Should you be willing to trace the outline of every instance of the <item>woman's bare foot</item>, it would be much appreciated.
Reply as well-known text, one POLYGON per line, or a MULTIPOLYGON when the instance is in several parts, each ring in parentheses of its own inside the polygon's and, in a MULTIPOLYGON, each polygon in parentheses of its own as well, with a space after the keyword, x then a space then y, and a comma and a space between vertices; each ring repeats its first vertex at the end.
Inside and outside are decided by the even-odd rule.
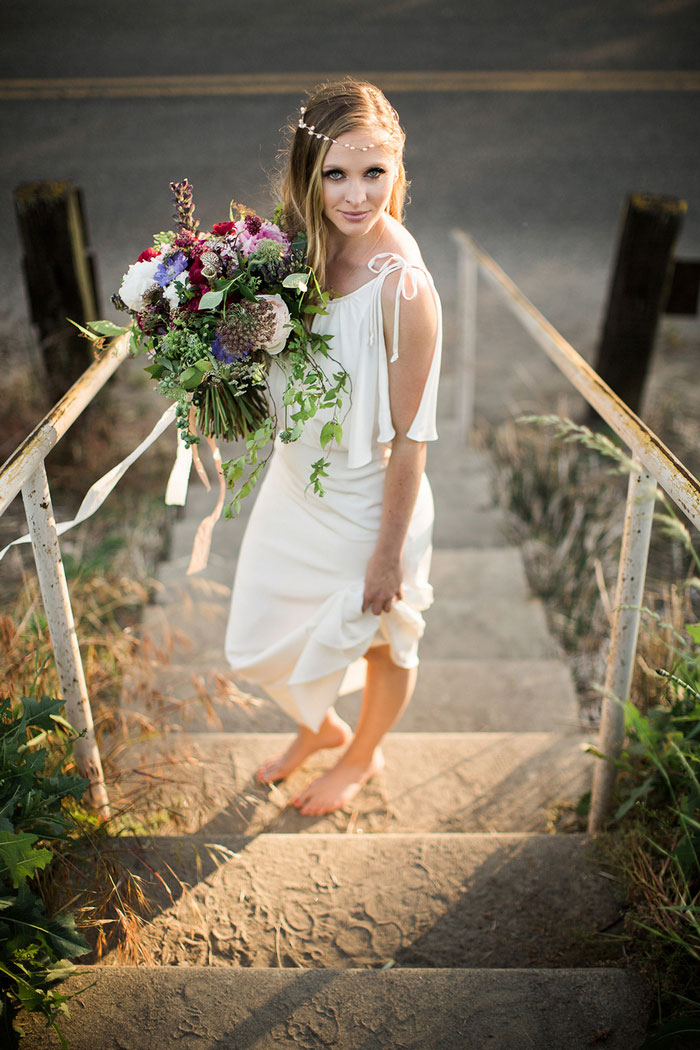
POLYGON ((301 724, 298 734, 286 751, 267 760, 259 769, 257 773, 258 780, 264 783, 271 783, 286 778, 313 753, 319 750, 342 746, 348 742, 352 734, 350 726, 331 709, 326 716, 317 733, 301 724))
POLYGON ((368 779, 379 772, 384 768, 384 758, 380 748, 376 748, 369 762, 365 763, 352 760, 348 761, 347 756, 343 756, 331 770, 312 782, 291 801, 305 815, 319 815, 333 812, 348 804, 357 794, 368 779))

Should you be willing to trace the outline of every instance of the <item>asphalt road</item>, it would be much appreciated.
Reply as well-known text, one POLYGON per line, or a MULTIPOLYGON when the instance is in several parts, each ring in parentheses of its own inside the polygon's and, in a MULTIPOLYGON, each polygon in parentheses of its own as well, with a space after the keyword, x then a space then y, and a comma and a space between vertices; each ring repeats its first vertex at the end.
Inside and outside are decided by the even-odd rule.
MULTIPOLYGON (((27 322, 11 193, 20 182, 65 177, 84 187, 94 250, 98 256, 105 304, 125 268, 149 242, 151 233, 172 225, 168 182, 186 176, 193 182, 203 227, 225 216, 231 197, 266 212, 272 199, 269 183, 284 122, 296 113, 304 85, 347 70, 368 75, 402 71, 408 75, 401 86, 384 77, 407 132, 407 167, 412 186, 407 224, 418 237, 449 312, 455 300, 455 250, 448 233, 456 225, 472 233, 576 347, 588 353, 597 336, 621 202, 631 189, 681 196, 690 204, 678 254, 700 257, 700 89, 669 90, 671 72, 700 69, 700 4, 695 0, 627 0, 563 3, 541 0, 529 4, 424 0, 282 3, 276 0, 245 4, 224 1, 193 3, 124 0, 118 7, 87 0, 4 0, 2 7, 0 121, 3 161, 0 176, 0 264, 5 275, 0 294, 0 332, 27 322), (615 76, 607 90, 571 90, 566 76, 554 77, 545 91, 536 75, 504 91, 504 74, 515 71, 611 71, 615 76), (426 81, 425 74, 489 72, 479 90, 467 81, 426 81), (668 73, 670 78, 640 79, 631 85, 618 75, 648 70, 668 73), (193 77, 244 77, 244 81, 197 88, 193 77), (282 79, 270 86, 259 79, 268 73, 282 79), (163 77, 181 78, 181 89, 174 88, 163 77), (142 77, 141 88, 126 78, 142 77), (108 93, 104 78, 115 78, 108 93)), ((698 332, 697 322, 680 321, 684 336, 698 332)))

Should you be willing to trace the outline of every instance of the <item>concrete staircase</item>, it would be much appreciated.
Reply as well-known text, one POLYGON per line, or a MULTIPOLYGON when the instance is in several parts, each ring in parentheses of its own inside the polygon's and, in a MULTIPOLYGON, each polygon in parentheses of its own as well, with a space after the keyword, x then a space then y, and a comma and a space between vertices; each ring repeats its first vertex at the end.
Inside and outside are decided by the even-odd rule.
MULTIPOLYGON (((91 984, 72 1004, 65 1030, 72 1050, 337 1048, 341 1050, 584 1050, 637 1050, 645 1031, 646 1005, 641 979, 621 967, 606 931, 619 928, 622 901, 613 877, 596 861, 593 844, 584 833, 552 833, 559 803, 574 803, 590 783, 593 760, 583 752, 572 681, 548 631, 541 603, 529 596, 519 551, 506 545, 500 514, 492 505, 489 462, 483 455, 459 450, 445 425, 439 443, 428 452, 437 514, 433 579, 437 602, 428 614, 417 693, 385 745, 386 770, 344 811, 321 818, 302 817, 286 800, 334 758, 319 756, 282 785, 263 788, 254 777, 261 759, 281 748, 293 727, 285 715, 263 698, 238 695, 222 662, 222 644, 239 524, 220 523, 209 567, 201 578, 184 578, 193 531, 212 500, 195 487, 186 514, 177 524, 171 558, 162 568, 160 602, 147 610, 146 629, 156 635, 181 631, 192 644, 176 644, 171 665, 159 671, 161 690, 172 697, 172 746, 186 739, 172 800, 184 817, 182 832, 146 843, 122 842, 156 906, 142 940, 153 964, 134 968, 107 964, 72 982, 75 989, 91 984), (213 697, 208 710, 192 698, 213 697)), ((41 1050, 55 1044, 33 1021, 23 1046, 41 1050)), ((352 721, 358 712, 358 696, 341 700, 338 711, 352 721)))

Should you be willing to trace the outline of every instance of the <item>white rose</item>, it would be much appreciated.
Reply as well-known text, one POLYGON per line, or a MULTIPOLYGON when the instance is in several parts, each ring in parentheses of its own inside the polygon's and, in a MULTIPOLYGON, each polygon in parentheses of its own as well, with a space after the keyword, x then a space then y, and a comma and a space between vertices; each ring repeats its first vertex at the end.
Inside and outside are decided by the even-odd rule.
POLYGON ((279 294, 272 295, 258 295, 257 299, 269 302, 273 306, 275 327, 268 344, 261 348, 271 355, 276 355, 284 349, 291 329, 291 319, 287 305, 279 294))
POLYGON ((124 276, 118 295, 130 310, 137 311, 144 307, 144 294, 155 285, 154 275, 161 262, 160 256, 154 259, 133 263, 124 276))

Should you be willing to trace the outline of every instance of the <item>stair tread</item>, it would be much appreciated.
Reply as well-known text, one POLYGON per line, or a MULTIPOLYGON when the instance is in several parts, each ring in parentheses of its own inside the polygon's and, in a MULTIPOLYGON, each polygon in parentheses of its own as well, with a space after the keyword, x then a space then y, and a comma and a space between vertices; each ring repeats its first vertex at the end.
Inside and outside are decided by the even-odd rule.
MULTIPOLYGON (((255 970, 229 967, 109 967, 85 967, 62 988, 72 995, 69 1018, 60 1022, 72 1050, 139 1050, 175 1046, 183 1050, 230 1050, 235 1046, 269 1050, 293 1050, 331 1046, 336 1050, 403 1050, 407 1047, 461 1050, 532 1050, 538 1048, 588 1050, 604 1036, 605 1050, 636 1050, 643 1038, 648 1007, 642 978, 619 968, 533 970, 436 969, 346 970, 288 969, 255 970)), ((38 1016, 24 1015, 21 1022, 27 1034, 20 1044, 21 1050, 55 1050, 55 1035, 38 1016)))
MULTIPOLYGON (((578 731, 578 707, 570 671, 565 662, 552 659, 529 660, 436 659, 422 658, 415 693, 396 727, 405 731, 578 731)), ((191 729, 223 729, 229 731, 290 731, 295 724, 276 703, 264 698, 260 690, 241 682, 237 684, 220 651, 208 647, 194 648, 183 643, 174 647, 170 661, 158 668, 159 691, 169 699, 172 719, 191 729), (209 709, 203 706, 200 696, 208 697, 209 709)), ((354 725, 360 708, 360 693, 356 692, 339 698, 337 711, 354 725)), ((126 685, 122 708, 138 705, 140 693, 137 684, 126 685)))
POLYGON ((162 836, 150 842, 115 841, 112 853, 125 852, 130 870, 140 878, 154 910, 139 939, 144 950, 160 965, 189 965, 215 961, 219 965, 267 966, 380 967, 394 960, 399 966, 477 966, 506 967, 599 965, 616 961, 621 948, 594 933, 622 919, 614 880, 602 876, 587 835, 508 834, 437 834, 309 835, 207 836, 206 828, 196 836, 162 836))
MULTIPOLYGON (((438 598, 458 598, 466 591, 469 595, 478 592, 498 596, 527 600, 529 593, 522 556, 518 547, 500 544, 492 546, 481 546, 477 549, 457 546, 439 546, 433 550, 430 579, 438 598)), ((183 599, 216 599, 228 604, 235 569, 235 545, 230 544, 224 555, 212 550, 207 569, 191 577, 185 575, 191 547, 189 543, 178 557, 173 556, 161 569, 161 586, 158 600, 160 604, 181 603, 183 599)))
POLYGON ((145 743, 139 751, 139 764, 150 769, 176 767, 179 775, 172 790, 161 789, 162 804, 182 812, 182 830, 192 833, 206 827, 206 835, 336 831, 342 833, 478 831, 545 831, 558 815, 560 828, 573 820, 571 811, 585 791, 590 789, 594 759, 583 750, 581 737, 549 733, 389 733, 383 744, 386 766, 383 772, 368 782, 349 808, 311 820, 289 803, 310 780, 326 771, 336 761, 337 753, 327 751, 313 756, 286 780, 273 787, 259 783, 255 774, 265 759, 284 750, 294 737, 289 733, 169 733, 164 740, 145 743))

